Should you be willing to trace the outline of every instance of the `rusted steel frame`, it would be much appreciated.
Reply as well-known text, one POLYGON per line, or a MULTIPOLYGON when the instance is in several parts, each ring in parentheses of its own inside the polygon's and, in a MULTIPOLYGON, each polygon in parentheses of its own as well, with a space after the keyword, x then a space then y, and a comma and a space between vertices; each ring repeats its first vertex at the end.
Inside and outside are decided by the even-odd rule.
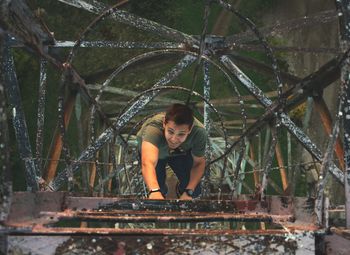
MULTIPOLYGON (((242 192, 242 185, 243 185, 246 174, 245 175, 247 161, 246 158, 248 157, 248 153, 250 149, 251 145, 248 140, 247 137, 244 141, 243 139, 242 142, 240 146, 240 152, 237 159, 235 168, 236 174, 234 177, 234 182, 236 182, 236 186, 234 190, 235 194, 241 194, 242 192)), ((250 190, 254 190, 254 187, 253 189, 250 190)))
MULTIPOLYGON (((168 42, 143 42, 123 41, 119 42, 111 41, 87 41, 85 40, 80 42, 80 48, 109 48, 132 49, 184 49, 185 47, 186 46, 182 43, 168 42)), ((49 47, 52 48, 69 48, 74 47, 74 46, 76 42, 72 41, 57 41, 56 40, 55 45, 49 47)))
POLYGON ((3 48, 1 53, 3 57, 2 68, 3 77, 5 86, 5 90, 9 106, 12 112, 12 119, 16 137, 20 158, 24 161, 25 167, 25 177, 28 190, 37 191, 39 188, 39 184, 38 182, 40 177, 36 174, 38 173, 37 166, 32 154, 31 145, 29 139, 28 131, 26 122, 24 114, 21 103, 21 99, 19 85, 17 79, 14 63, 10 48, 6 43, 3 48))
MULTIPOLYGON (((66 81, 65 75, 62 75, 59 88, 58 103, 58 127, 59 133, 61 140, 62 145, 61 149, 63 153, 63 158, 66 166, 70 165, 70 161, 71 159, 69 149, 66 137, 66 132, 67 128, 66 123, 66 116, 67 116, 64 111, 64 99, 66 96, 66 86, 65 79, 66 81)), ((72 191, 73 187, 74 175, 73 177, 72 171, 67 171, 68 189, 70 191, 72 191)), ((73 106, 72 106, 68 115, 69 115, 69 120, 71 114, 73 110, 73 106)), ((75 94, 75 92, 68 92, 69 94, 71 93, 75 94)), ((75 102, 76 95, 74 95, 74 100, 75 102)), ((70 98, 70 96, 67 97, 70 98)))
MULTIPOLYGON (((71 235, 78 234, 76 235, 86 234, 109 235, 152 235, 167 236, 171 235, 192 236, 212 236, 216 235, 225 236, 240 235, 238 236, 267 235, 273 235, 273 236, 290 234, 289 235, 295 234, 298 235, 301 233, 297 229, 293 230, 276 229, 262 230, 234 230, 226 229, 218 230, 196 229, 141 229, 137 228, 131 229, 100 228, 63 228, 59 227, 55 228, 48 228, 38 225, 37 225, 32 228, 14 229, 9 229, 7 234, 11 235, 20 234, 18 233, 29 235, 71 235)), ((308 229, 303 228, 303 231, 313 231, 316 229, 311 227, 308 229)))
MULTIPOLYGON (((324 189, 328 179, 329 174, 328 174, 330 166, 333 161, 333 156, 334 148, 339 131, 340 112, 343 108, 342 104, 344 103, 340 100, 336 116, 332 130, 332 132, 329 136, 327 147, 323 158, 321 167, 319 175, 318 189, 315 202, 315 213, 317 217, 317 223, 323 227, 328 224, 325 222, 324 203, 325 202, 324 189)), ((340 92, 340 97, 343 98, 344 94, 340 92)), ((346 92, 343 89, 342 92, 346 92)), ((346 186, 346 179, 345 184, 346 186)), ((345 114, 346 116, 346 111, 345 114)))
MULTIPOLYGON (((86 216, 98 218, 102 216, 110 217, 129 216, 135 216, 139 217, 146 216, 155 216, 153 217, 165 216, 164 211, 158 210, 158 211, 146 209, 147 210, 122 210, 114 209, 110 211, 102 210, 74 210, 68 209, 62 212, 60 211, 56 212, 52 211, 41 211, 37 217, 54 217, 84 217, 86 216)), ((272 214, 268 212, 268 208, 264 208, 264 210, 255 211, 257 210, 240 211, 240 210, 236 213, 228 212, 231 210, 224 210, 220 212, 219 209, 215 212, 195 211, 181 211, 177 210, 171 211, 167 211, 166 214, 167 217, 204 217, 209 215, 213 217, 222 216, 226 216, 239 215, 242 217, 246 216, 251 217, 251 215, 255 216, 259 215, 264 217, 269 216, 276 220, 285 221, 294 220, 291 218, 292 214, 279 215, 277 214, 272 214)), ((245 202, 248 204, 253 201, 246 200, 240 202, 245 202)))
MULTIPOLYGON (((118 133, 125 124, 133 117, 148 103, 149 103, 156 94, 156 91, 151 95, 147 95, 141 98, 125 111, 113 124, 113 126, 107 129, 97 138, 95 142, 89 145, 80 155, 77 161, 72 163, 69 167, 71 169, 66 169, 60 172, 58 176, 52 181, 51 181, 49 185, 51 190, 58 190, 63 184, 66 180, 66 172, 71 171, 76 172, 81 164, 81 161, 87 160, 91 158, 101 147, 113 137, 115 133, 118 133)), ((177 65, 156 83, 153 87, 158 87, 166 84, 177 77, 183 70, 195 60, 195 58, 187 54, 177 65)))
POLYGON ((233 6, 226 2, 222 0, 212 0, 218 3, 219 5, 235 14, 253 33, 257 38, 261 44, 264 48, 267 55, 271 62, 277 85, 278 96, 278 100, 284 107, 285 101, 285 99, 282 94, 283 85, 281 77, 279 68, 274 53, 272 49, 269 45, 266 38, 259 30, 253 22, 248 18, 244 16, 233 7, 233 6))
POLYGON ((43 142, 44 138, 43 136, 45 117, 45 105, 46 97, 47 75, 47 60, 45 59, 41 59, 40 62, 40 73, 39 84, 38 103, 37 124, 36 145, 36 153, 35 153, 38 170, 37 176, 42 176, 42 158, 43 142))
POLYGON ((15 1, 7 1, 2 3, 0 11, 0 21, 1 31, 4 35, 8 33, 17 38, 19 38, 24 42, 26 46, 32 49, 35 53, 44 54, 44 44, 51 44, 54 40, 53 36, 44 26, 34 14, 27 4, 27 1, 21 0, 15 1))
MULTIPOLYGON (((264 199, 267 186, 268 176, 271 168, 275 150, 276 148, 277 140, 278 140, 276 127, 271 125, 270 127, 271 131, 272 137, 270 145, 269 150, 266 156, 265 155, 265 160, 263 170, 264 168, 262 179, 260 194, 261 194, 261 199, 264 199)), ((277 124, 275 123, 274 123, 275 125, 277 124)))
MULTIPOLYGON (((54 137, 51 147, 49 156, 50 160, 48 162, 45 173, 44 174, 44 178, 46 182, 49 182, 54 179, 59 162, 63 145, 61 136, 58 130, 59 129, 56 129, 54 137)), ((64 114, 63 119, 64 117, 65 126, 68 126, 70 121, 72 112, 74 107, 76 96, 76 94, 74 94, 70 93, 65 103, 64 110, 63 109, 64 114)))
POLYGON ((275 149, 276 157, 278 164, 280 172, 281 179, 282 183, 283 191, 286 192, 288 187, 288 182, 286 170, 284 166, 284 162, 282 152, 281 150, 280 143, 277 141, 275 149))
MULTIPOLYGON (((345 191, 346 227, 350 229, 350 140, 350 117, 349 119, 350 111, 350 81, 349 77, 350 71, 350 59, 348 55, 346 59, 342 64, 341 71, 341 86, 343 93, 341 100, 343 107, 340 111, 342 112, 342 116, 344 137, 343 136, 345 153, 344 154, 345 172, 345 191)), ((349 12, 350 4, 350 0, 340 0, 336 1, 336 5, 339 18, 340 36, 340 43, 342 50, 348 53, 350 46, 350 30, 349 26, 350 18, 349 12)))
MULTIPOLYGON (((180 42, 185 42, 192 46, 193 45, 199 45, 198 40, 191 36, 176 30, 160 24, 156 22, 148 20, 122 10, 117 9, 111 17, 116 20, 123 23, 137 28, 144 31, 150 32, 154 34, 180 42)), ((94 1, 95 2, 88 2, 81 0, 59 0, 60 2, 79 8, 83 9, 96 14, 100 14, 104 10, 108 9, 108 6, 102 3, 94 1)))
POLYGON ((0 34, 0 62, 1 66, 0 71, 1 69, 0 82, 0 164, 1 167, 0 172, 0 186, 5 182, 12 181, 10 168, 10 146, 9 135, 7 110, 5 96, 5 80, 3 66, 5 56, 3 54, 6 42, 4 38, 0 34))
MULTIPOLYGON (((287 33, 293 30, 299 29, 308 26, 319 26, 320 24, 324 24, 337 21, 338 17, 336 10, 327 10, 325 11, 319 12, 315 14, 305 16, 287 21, 283 23, 279 23, 273 26, 259 28, 259 31, 265 36, 271 36, 272 34, 276 34, 287 33)), ((252 31, 245 31, 247 32, 242 32, 231 36, 227 36, 225 40, 225 46, 228 47, 238 43, 242 43, 252 41, 252 37, 253 33, 252 31)))
MULTIPOLYGON (((1 72, 0 79, 0 222, 4 222, 7 218, 10 210, 12 194, 12 175, 10 161, 10 144, 8 124, 7 111, 5 96, 4 81, 3 72, 1 72)), ((4 49, 5 45, 5 39, 0 34, 0 63, 2 64, 4 61, 2 53, 4 49)), ((2 71, 2 65, 0 69, 2 71)))
MULTIPOLYGON (((209 62, 205 61, 204 60, 203 69, 203 94, 204 98, 208 101, 210 101, 210 94, 211 90, 210 77, 209 66, 210 68, 209 62)), ((202 197, 206 197, 209 195, 210 189, 209 183, 210 181, 210 171, 211 167, 210 165, 206 165, 205 173, 204 178, 201 185, 202 185, 202 197)), ((209 106, 205 103, 204 104, 203 110, 204 114, 204 124, 207 134, 210 134, 211 127, 210 116, 210 110, 209 106)), ((207 159, 211 159, 212 155, 212 149, 211 147, 209 137, 207 140, 205 151, 205 158, 207 159)))
MULTIPOLYGON (((254 187, 258 187, 256 186, 260 183, 259 178, 260 180, 259 176, 259 172, 258 174, 256 166, 254 163, 253 169, 254 173, 253 172, 254 182, 254 187)), ((255 161, 254 147, 251 144, 249 151, 249 155, 252 161, 255 161)))
MULTIPOLYGON (((322 96, 314 96, 313 99, 315 104, 315 108, 318 112, 321 118, 323 126, 328 136, 331 134, 332 130, 332 118, 329 110, 322 96)), ((336 141, 335 147, 334 149, 341 169, 344 169, 344 150, 339 136, 336 141)))
POLYGON ((125 214, 121 215, 95 215, 80 213, 69 213, 65 212, 61 213, 45 213, 45 217, 49 217, 50 221, 70 220, 97 221, 105 221, 128 222, 132 223, 141 222, 225 222, 229 221, 248 222, 275 222, 277 223, 285 221, 290 221, 294 220, 293 215, 285 215, 281 216, 277 215, 261 214, 224 214, 220 213, 201 215, 160 215, 154 215, 150 212, 144 215, 129 215, 125 214))
MULTIPOLYGON (((108 165, 108 169, 107 176, 108 176, 116 169, 117 165, 116 159, 115 142, 115 138, 113 138, 111 142, 110 141, 108 148, 109 146, 109 156, 108 154, 110 165, 108 165)), ((112 190, 112 179, 109 179, 107 183, 107 189, 110 194, 112 190)), ((119 186, 118 184, 115 186, 119 186)))
MULTIPOLYGON (((251 94, 255 96, 258 101, 268 110, 263 117, 256 122, 257 126, 253 124, 254 130, 253 128, 249 129, 246 133, 257 131, 259 125, 266 124, 260 121, 265 118, 271 118, 276 117, 277 110, 274 110, 273 104, 271 100, 265 96, 263 92, 230 60, 230 58, 224 55, 225 56, 221 56, 221 61, 241 82, 251 94)), ((292 122, 288 115, 282 112, 278 115, 281 122, 287 129, 290 133, 294 135, 305 148, 318 160, 322 160, 322 154, 316 146, 304 132, 292 122)), ((341 170, 334 165, 336 164, 331 164, 330 169, 331 172, 336 178, 340 183, 344 183, 344 176, 341 170)), ((232 149, 235 144, 232 144, 231 149, 232 149)), ((280 105, 277 103, 278 107, 280 105)))
POLYGON ((94 155, 95 161, 94 159, 94 163, 90 164, 90 168, 88 169, 90 169, 89 174, 90 172, 89 181, 89 189, 92 190, 93 190, 95 185, 93 184, 95 184, 97 168, 96 163, 97 165, 96 158, 97 157, 98 157, 98 152, 96 152, 97 156, 96 155, 94 155))

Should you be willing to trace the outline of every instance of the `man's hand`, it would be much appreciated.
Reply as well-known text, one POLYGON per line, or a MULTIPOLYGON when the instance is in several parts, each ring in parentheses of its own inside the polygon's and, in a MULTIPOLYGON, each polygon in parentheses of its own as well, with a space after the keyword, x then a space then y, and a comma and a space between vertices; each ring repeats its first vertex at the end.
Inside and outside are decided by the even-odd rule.
POLYGON ((149 195, 148 199, 165 200, 164 199, 164 198, 161 192, 153 192, 149 195))
POLYGON ((184 192, 183 193, 180 197, 179 199, 182 200, 192 200, 192 197, 186 194, 188 193, 184 192))

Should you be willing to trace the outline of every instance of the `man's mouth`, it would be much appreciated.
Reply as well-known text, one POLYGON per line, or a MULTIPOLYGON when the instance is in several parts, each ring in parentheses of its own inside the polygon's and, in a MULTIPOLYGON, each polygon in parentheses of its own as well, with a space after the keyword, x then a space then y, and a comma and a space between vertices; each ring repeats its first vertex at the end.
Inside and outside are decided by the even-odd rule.
POLYGON ((172 147, 173 148, 178 146, 177 142, 176 144, 169 142, 169 147, 172 147))

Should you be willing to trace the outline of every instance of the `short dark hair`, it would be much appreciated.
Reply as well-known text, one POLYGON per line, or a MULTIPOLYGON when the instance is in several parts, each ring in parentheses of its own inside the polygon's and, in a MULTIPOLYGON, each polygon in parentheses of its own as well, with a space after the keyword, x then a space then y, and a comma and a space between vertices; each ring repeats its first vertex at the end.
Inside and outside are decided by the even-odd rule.
POLYGON ((188 127, 192 127, 194 119, 192 110, 189 106, 177 103, 172 105, 167 109, 165 116, 165 123, 169 122, 170 121, 174 121, 176 125, 181 125, 185 124, 190 126, 188 127))

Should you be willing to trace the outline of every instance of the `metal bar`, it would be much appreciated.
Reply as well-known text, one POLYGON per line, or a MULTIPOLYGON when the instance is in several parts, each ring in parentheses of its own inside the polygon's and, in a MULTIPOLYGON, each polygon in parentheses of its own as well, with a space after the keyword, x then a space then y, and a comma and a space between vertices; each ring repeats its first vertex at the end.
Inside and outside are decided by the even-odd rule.
POLYGON ((280 171, 280 174, 282 183, 283 191, 286 192, 288 187, 288 181, 285 167, 284 166, 284 162, 282 153, 280 145, 281 144, 277 141, 275 149, 276 157, 280 171))
POLYGON ((255 235, 264 236, 268 236, 272 235, 274 236, 290 234, 296 234, 301 232, 299 231, 314 231, 318 229, 314 227, 300 226, 302 229, 297 228, 293 229, 280 229, 258 230, 231 230, 227 229, 217 230, 195 229, 142 229, 138 228, 130 229, 101 228, 48 228, 38 225, 37 225, 32 228, 15 229, 11 229, 3 230, 9 235, 16 235, 20 234, 33 235, 76 235, 89 234, 93 233, 99 235, 143 235, 141 236, 149 235, 168 236, 172 235, 191 236, 251 236, 255 235))
MULTIPOLYGON (((210 120, 210 108, 207 103, 204 103, 204 124, 206 131, 208 135, 208 140, 206 144, 205 153, 205 158, 209 160, 212 156, 212 152, 209 141, 211 125, 210 120)), ((208 101, 210 101, 210 90, 211 88, 210 79, 209 66, 210 68, 209 62, 205 61, 204 60, 203 67, 203 92, 204 98, 208 101)), ((204 197, 208 196, 210 187, 209 185, 210 171, 211 166, 207 164, 205 171, 205 177, 203 181, 203 195, 204 197)))
MULTIPOLYGON (((259 173, 257 171, 257 167, 255 164, 253 167, 254 186, 255 187, 257 187, 259 183, 259 173)), ((249 156, 253 162, 254 160, 255 162, 254 146, 250 146, 249 149, 249 156)), ((259 162, 258 165, 259 166, 260 166, 259 162)))
POLYGON ((244 152, 239 154, 239 158, 237 160, 236 167, 240 167, 239 168, 237 172, 237 185, 235 190, 236 194, 241 194, 242 192, 242 183, 243 183, 246 176, 245 173, 247 161, 247 160, 244 159, 248 157, 247 156, 251 146, 249 142, 247 142, 244 147, 244 143, 242 147, 246 150, 244 150, 242 151, 244 152))
MULTIPOLYGON (((319 180, 317 190, 318 190, 315 203, 315 213, 317 217, 317 222, 319 225, 324 227, 326 225, 325 222, 324 206, 325 198, 324 189, 328 180, 330 165, 333 160, 333 156, 334 148, 339 131, 340 113, 343 108, 342 103, 343 103, 341 99, 339 103, 338 109, 332 130, 332 132, 329 136, 327 147, 323 158, 321 167, 319 175, 319 180)), ((344 97, 343 93, 339 96, 344 97)), ((346 186, 346 180, 344 180, 345 184, 346 186)))
MULTIPOLYGON (((221 57, 221 61, 241 82, 248 90, 251 94, 255 96, 258 101, 266 108, 269 109, 272 105, 272 101, 264 95, 264 93, 234 64, 230 59, 230 58, 225 55, 221 57)), ((316 146, 304 132, 292 122, 288 115, 282 112, 279 116, 282 124, 287 128, 290 133, 294 135, 305 148, 318 160, 322 160, 322 154, 316 146)), ((331 172, 338 181, 343 184, 344 182, 344 175, 342 171, 333 164, 331 164, 330 169, 331 172)), ((276 111, 275 113, 274 113, 276 118, 276 111)))
MULTIPOLYGON (((314 95, 313 100, 315 104, 315 108, 318 112, 322 121, 321 121, 325 130, 327 135, 329 136, 331 134, 332 130, 332 118, 329 110, 322 96, 315 96, 314 95)), ((344 150, 339 136, 336 141, 335 147, 334 149, 341 169, 344 169, 344 150)))
POLYGON ((37 175, 40 176, 42 175, 42 158, 43 142, 44 138, 43 134, 44 130, 45 114, 46 89, 47 83, 47 60, 41 58, 40 63, 40 77, 39 84, 38 103, 37 124, 36 145, 36 154, 35 152, 38 171, 37 175))
MULTIPOLYGON (((199 41, 191 36, 176 30, 160 24, 159 23, 142 18, 128 12, 118 9, 113 13, 111 17, 116 20, 120 22, 157 35, 174 40, 187 43, 191 45, 199 45, 199 41)), ((102 3, 95 1, 91 1, 87 2, 82 0, 59 0, 60 2, 79 8, 83 9, 96 14, 100 14, 104 10, 108 9, 108 6, 102 3)))
MULTIPOLYGON (((344 151, 345 171, 345 197, 346 219, 346 226, 349 230, 350 226, 350 116, 350 81, 349 77, 350 71, 350 60, 348 56, 342 66, 341 73, 341 80, 344 92, 342 100, 343 104, 341 111, 343 115, 342 120, 343 120, 344 138, 344 145, 345 153, 344 151)), ((350 46, 350 29, 349 24, 350 20, 350 16, 348 11, 350 7, 350 0, 341 0, 336 2, 337 6, 340 25, 341 45, 342 49, 347 50, 350 46)))
MULTIPOLYGON (((7 110, 5 97, 4 80, 4 72, 1 72, 0 79, 0 222, 4 222, 7 218, 10 210, 12 194, 12 174, 10 162, 10 142, 8 125, 7 110)), ((3 37, 0 34, 0 63, 2 64, 4 61, 4 56, 1 54, 3 51, 6 43, 3 37)), ((1 249, 6 247, 6 243, 7 237, 5 236, 1 237, 0 235, 0 252, 7 253, 1 249), (1 245, 1 241, 5 242, 1 245)))
MULTIPOLYGON (((51 147, 49 157, 51 159, 48 163, 44 176, 45 180, 48 182, 52 181, 55 177, 61 154, 62 148, 63 145, 61 136, 58 130, 58 128, 56 128, 54 138, 50 147, 51 147)), ((73 110, 76 97, 76 94, 70 94, 68 98, 65 103, 64 110, 64 119, 66 128, 69 124, 71 117, 72 112, 73 110)))
MULTIPOLYGON (((110 48, 133 49, 185 49, 185 45, 183 43, 167 42, 144 42, 122 41, 117 42, 113 41, 89 41, 83 40, 79 46, 79 47, 84 48, 110 48)), ((55 45, 50 46, 50 48, 69 48, 73 47, 77 43, 74 41, 57 41, 56 40, 55 45)))
POLYGON ((2 52, 3 58, 2 68, 4 76, 5 86, 5 91, 7 95, 9 106, 12 111, 13 125, 15 132, 18 148, 20 154, 20 158, 24 161, 25 167, 25 177, 27 185, 27 189, 30 190, 37 191, 39 188, 36 163, 32 156, 32 152, 28 133, 27 126, 24 114, 21 104, 21 100, 20 91, 15 70, 14 61, 12 56, 10 47, 7 45, 5 45, 2 52))
POLYGON ((67 212, 59 213, 50 212, 46 213, 41 213, 41 215, 50 218, 50 221, 70 220, 97 221, 130 222, 130 223, 143 222, 225 222, 229 221, 248 222, 275 222, 277 223, 287 221, 294 221, 294 215, 282 215, 284 216, 265 214, 227 214, 219 213, 215 214, 199 215, 165 215, 152 215, 152 212, 148 212, 143 215, 125 215, 127 214, 119 215, 103 215, 99 214, 97 215, 86 213, 73 213, 67 212))
MULTIPOLYGON (((113 124, 113 126, 107 129, 97 138, 95 142, 89 145, 86 150, 81 153, 77 161, 72 163, 69 167, 74 173, 78 170, 80 165, 81 165, 81 161, 90 159, 100 148, 114 136, 114 133, 116 133, 133 117, 148 103, 158 94, 154 92, 150 95, 146 95, 142 97, 123 113, 113 124)), ((153 87, 155 88, 166 84, 177 77, 182 71, 196 59, 194 56, 186 55, 177 65, 156 83, 153 87)), ((63 184, 66 180, 66 173, 69 169, 65 169, 64 171, 60 172, 54 180, 49 183, 50 189, 54 190, 58 190, 63 184)))
POLYGON ((268 177, 272 163, 273 158, 275 149, 276 149, 277 139, 277 131, 275 127, 274 126, 270 126, 271 130, 272 137, 271 142, 268 153, 265 157, 264 168, 261 187, 261 197, 263 200, 265 196, 265 192, 267 187, 268 177))

